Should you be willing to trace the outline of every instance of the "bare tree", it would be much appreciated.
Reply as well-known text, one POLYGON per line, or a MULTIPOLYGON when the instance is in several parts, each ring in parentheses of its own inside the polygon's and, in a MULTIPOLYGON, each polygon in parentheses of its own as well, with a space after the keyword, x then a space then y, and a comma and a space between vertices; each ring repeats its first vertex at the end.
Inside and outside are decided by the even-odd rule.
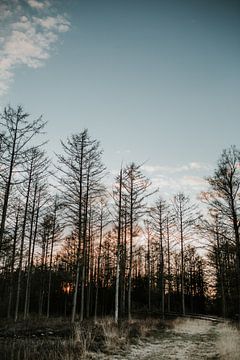
POLYGON ((107 205, 106 198, 102 197, 98 203, 96 205, 96 220, 95 220, 97 224, 97 232, 99 235, 99 241, 97 254, 96 275, 96 286, 95 297, 94 318, 95 323, 97 318, 98 301, 98 297, 100 282, 100 278, 102 262, 102 247, 103 243, 104 229, 109 223, 109 211, 107 207, 107 205))
POLYGON ((71 136, 66 143, 62 143, 64 154, 58 155, 59 165, 57 168, 60 174, 59 177, 60 190, 62 194, 63 203, 65 207, 66 219, 66 224, 73 226, 76 230, 78 241, 76 273, 73 301, 72 314, 72 322, 75 321, 77 301, 77 297, 80 279, 80 268, 81 270, 81 311, 80 318, 83 319, 84 303, 84 287, 86 274, 87 236, 88 213, 90 204, 93 199, 101 196, 103 189, 101 181, 104 175, 105 169, 101 161, 101 157, 102 153, 99 142, 90 138, 87 129, 82 132, 71 136))
POLYGON ((150 180, 143 175, 140 169, 141 166, 134 163, 130 163, 132 164, 127 165, 123 171, 123 182, 124 195, 126 203, 127 216, 129 220, 129 260, 128 283, 128 319, 131 320, 131 302, 132 280, 132 272, 133 250, 133 239, 136 234, 137 226, 139 220, 144 214, 144 208, 146 199, 153 193, 148 192, 148 189, 151 184, 150 180))
POLYGON ((122 219, 122 169, 121 167, 120 173, 118 179, 117 177, 118 184, 117 186, 119 187, 118 192, 118 201, 117 208, 118 214, 117 235, 117 256, 116 263, 117 261, 116 268, 116 277, 115 298, 115 318, 114 316, 115 323, 118 323, 119 313, 119 291, 120 271, 120 243, 121 239, 122 219))
POLYGON ((160 279, 161 299, 161 308, 162 316, 164 319, 165 307, 165 275, 164 252, 164 237, 167 233, 168 208, 165 200, 160 197, 156 202, 154 206, 150 210, 150 217, 153 230, 158 237, 159 245, 159 255, 160 253, 159 260, 160 279))
POLYGON ((49 215, 50 219, 51 231, 51 236, 50 241, 51 241, 50 245, 50 249, 49 270, 49 274, 47 292, 47 314, 46 312, 47 317, 49 317, 50 311, 51 291, 52 281, 52 267, 53 261, 54 245, 58 238, 59 239, 61 233, 61 229, 59 224, 58 221, 58 214, 60 207, 59 201, 57 196, 55 196, 53 204, 53 207, 49 215))
POLYGON ((185 276, 184 271, 185 273, 184 256, 184 245, 185 241, 189 238, 189 232, 192 228, 195 222, 198 217, 198 214, 196 214, 196 206, 190 203, 190 198, 183 193, 179 193, 174 196, 173 202, 173 206, 175 221, 176 226, 179 234, 180 242, 181 266, 181 289, 182 309, 182 313, 184 316, 186 312, 185 305, 185 276))
MULTIPOLYGON (((25 175, 26 189, 23 189, 23 195, 25 199, 24 211, 23 222, 21 232, 20 256, 19 263, 18 272, 17 291, 15 313, 15 322, 18 317, 19 302, 20 298, 21 276, 23 260, 24 252, 24 246, 26 234, 27 220, 28 222, 29 207, 31 199, 31 192, 34 188, 33 203, 33 207, 35 207, 36 199, 36 184, 38 180, 42 175, 39 173, 46 172, 47 160, 44 153, 39 148, 33 147, 26 152, 24 156, 24 160, 25 175)), ((28 260, 28 267, 30 270, 30 258, 32 243, 32 236, 33 216, 32 218, 30 229, 29 243, 28 260)), ((27 314, 27 305, 29 290, 28 292, 29 283, 28 281, 26 289, 25 305, 24 318, 27 314)))
POLYGON ((152 259, 152 245, 153 235, 151 229, 151 225, 149 220, 145 220, 144 222, 145 226, 145 231, 146 235, 145 235, 147 243, 146 263, 146 271, 148 279, 148 308, 149 314, 151 311, 151 300, 152 280, 152 263, 151 265, 152 259))
MULTIPOLYGON (((236 258, 235 271, 237 280, 238 300, 237 298, 238 308, 238 314, 240 314, 240 239, 239 235, 240 221, 240 168, 240 151, 235 146, 231 146, 230 148, 223 151, 219 160, 217 168, 212 177, 208 177, 207 180, 210 186, 210 191, 204 194, 204 199, 212 209, 215 209, 218 214, 220 214, 222 219, 224 219, 224 223, 228 228, 229 237, 234 240, 236 258)), ((239 320, 240 322, 240 315, 239 320)))
POLYGON ((22 107, 18 106, 16 110, 9 106, 5 108, 3 112, 0 116, 0 124, 4 130, 4 136, 1 137, 1 143, 5 149, 4 154, 1 159, 1 165, 4 169, 4 190, 3 207, 1 216, 0 231, 0 254, 2 248, 8 207, 10 192, 14 183, 13 179, 14 175, 18 168, 23 162, 23 158, 28 151, 27 146, 37 134, 41 133, 46 123, 42 119, 41 117, 31 122, 28 121, 29 114, 25 113, 22 107))

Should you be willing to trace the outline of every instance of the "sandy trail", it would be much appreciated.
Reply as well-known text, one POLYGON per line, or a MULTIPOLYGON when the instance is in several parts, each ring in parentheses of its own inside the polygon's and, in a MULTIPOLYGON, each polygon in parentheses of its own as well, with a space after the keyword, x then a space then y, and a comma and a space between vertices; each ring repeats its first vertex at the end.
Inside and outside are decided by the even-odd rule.
POLYGON ((163 333, 159 332, 153 337, 142 340, 135 345, 131 345, 129 351, 125 354, 121 354, 101 357, 101 359, 116 360, 158 360, 162 359, 166 360, 173 359, 186 360, 215 359, 238 360, 240 347, 239 338, 239 334, 233 331, 231 334, 232 328, 225 324, 217 324, 211 321, 191 319, 185 320, 180 319, 180 320, 175 321, 174 328, 167 330, 163 333), (229 338, 230 336, 232 343, 230 344, 226 343, 225 339, 229 338))

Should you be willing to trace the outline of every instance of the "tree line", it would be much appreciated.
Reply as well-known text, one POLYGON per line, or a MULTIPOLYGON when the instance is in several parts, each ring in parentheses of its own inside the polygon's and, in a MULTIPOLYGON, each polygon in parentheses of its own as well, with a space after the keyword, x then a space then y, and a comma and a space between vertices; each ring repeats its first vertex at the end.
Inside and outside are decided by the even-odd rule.
POLYGON ((45 151, 45 142, 41 140, 47 123, 40 117, 33 121, 20 105, 17 109, 7 106, 0 116, 0 279, 0 317, 28 319, 31 314, 42 316, 68 316, 72 321, 108 315, 113 316, 116 322, 125 317, 131 319, 133 314, 157 314, 163 318, 169 313, 216 313, 225 317, 240 314, 240 248, 239 244, 240 208, 240 151, 234 146, 223 151, 213 174, 206 179, 209 190, 201 193, 201 208, 182 192, 167 200, 154 190, 150 180, 143 172, 141 165, 132 162, 121 167, 110 189, 104 182, 107 172, 102 160, 103 151, 99 142, 91 137, 86 129, 61 142, 62 152, 56 155, 54 162, 50 161, 45 151))

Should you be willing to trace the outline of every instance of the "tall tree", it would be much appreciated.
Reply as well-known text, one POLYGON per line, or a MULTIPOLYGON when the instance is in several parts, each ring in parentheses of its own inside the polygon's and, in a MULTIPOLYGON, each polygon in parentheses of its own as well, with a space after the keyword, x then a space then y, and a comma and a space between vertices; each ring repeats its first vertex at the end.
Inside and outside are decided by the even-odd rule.
POLYGON ((116 268, 116 276, 115 297, 115 323, 118 323, 119 313, 119 292, 120 272, 120 243, 121 239, 122 221, 122 168, 121 168, 119 176, 117 179, 118 184, 116 185, 120 188, 118 188, 118 192, 117 210, 118 214, 117 233, 117 248, 116 253, 117 251, 116 268))
POLYGON ((196 206, 190 203, 190 198, 183 193, 179 193, 174 196, 173 203, 174 217, 176 226, 178 231, 180 243, 181 265, 181 293, 182 313, 184 316, 186 312, 185 305, 185 275, 184 254, 184 249, 185 249, 184 245, 186 240, 189 239, 189 236, 195 222, 198 217, 198 214, 196 214, 196 206))
POLYGON ((145 226, 145 231, 146 235, 145 235, 147 243, 146 263, 146 271, 148 279, 148 308, 149 314, 151 311, 151 300, 152 280, 152 264, 151 266, 152 258, 152 253, 151 248, 153 235, 152 234, 151 228, 149 220, 145 220, 144 222, 145 226))
POLYGON ((67 139, 66 143, 62 142, 64 154, 58 156, 59 164, 57 167, 60 173, 59 177, 60 189, 62 196, 63 203, 65 207, 66 223, 76 229, 76 233, 78 238, 77 259, 72 311, 72 322, 75 321, 77 302, 77 298, 80 279, 80 269, 81 271, 81 309, 80 318, 83 319, 84 313, 84 286, 86 273, 87 235, 88 213, 91 201, 101 196, 103 189, 101 181, 104 175, 105 169, 101 160, 102 151, 99 142, 90 138, 87 129, 82 132, 74 135, 67 139))
MULTIPOLYGON (((240 237, 239 233, 240 223, 240 151, 234 146, 229 147, 231 148, 223 150, 223 151, 218 162, 218 164, 213 176, 206 178, 210 186, 210 191, 204 194, 204 198, 207 203, 220 214, 223 219, 225 224, 228 228, 228 232, 234 241, 235 251, 236 257, 235 270, 237 282, 238 297, 237 301, 238 305, 238 314, 240 314, 240 237)), ((240 322, 240 315, 239 320, 240 322)))
MULTIPOLYGON (((24 213, 22 227, 21 232, 20 255, 18 270, 17 293, 16 297, 15 318, 15 322, 18 317, 19 302, 20 298, 21 276, 23 260, 24 252, 24 246, 26 239, 27 222, 28 222, 30 202, 31 200, 31 194, 33 191, 33 208, 32 214, 34 214, 34 210, 37 197, 36 192, 37 187, 37 183, 46 171, 47 164, 47 160, 43 151, 36 147, 31 147, 24 155, 24 162, 23 166, 25 177, 24 186, 22 192, 24 199, 25 204, 24 207, 24 213)), ((28 269, 30 269, 30 263, 32 244, 32 237, 33 221, 34 217, 32 215, 31 220, 29 240, 28 259, 28 269)), ((28 293, 29 282, 27 282, 25 302, 25 306, 24 317, 28 316, 27 315, 27 309, 28 293)), ((27 278, 29 279, 29 275, 27 278)))
POLYGON ((10 193, 14 183, 13 178, 14 173, 23 162, 24 161, 24 157, 28 151, 27 147, 35 135, 41 133, 46 123, 40 117, 33 121, 28 121, 29 114, 25 113, 22 107, 18 106, 16 110, 9 106, 8 105, 0 116, 0 124, 3 128, 4 134, 1 138, 1 142, 5 148, 4 155, 1 159, 1 165, 4 169, 5 176, 4 174, 3 205, 0 227, 0 255, 3 243, 5 227, 10 193))
POLYGON ((100 283, 100 278, 102 263, 102 249, 103 241, 104 229, 109 223, 109 211, 107 207, 107 199, 103 197, 102 197, 98 203, 96 205, 96 210, 95 208, 96 216, 95 220, 96 222, 97 232, 99 239, 99 241, 97 253, 96 274, 96 279, 95 284, 96 282, 95 299, 94 316, 94 320, 96 323, 97 316, 98 302, 98 298, 100 283))
POLYGON ((158 237, 159 245, 159 266, 160 278, 161 300, 161 308, 162 316, 164 319, 165 307, 165 275, 164 252, 164 237, 167 233, 168 209, 166 202, 160 197, 156 202, 154 206, 150 210, 150 217, 153 230, 158 237))
POLYGON ((122 181, 126 206, 127 216, 129 220, 129 259, 128 282, 128 319, 131 320, 131 303, 132 281, 132 275, 133 253, 133 239, 137 232, 136 232, 139 219, 144 215, 144 208, 146 199, 152 194, 148 190, 151 184, 150 180, 143 175, 140 168, 141 166, 134 163, 131 163, 125 167, 123 171, 123 181, 122 181))
POLYGON ((60 207, 59 201, 57 196, 55 196, 53 203, 52 210, 50 207, 50 215, 49 213, 51 229, 50 244, 50 249, 49 270, 49 274, 47 290, 47 314, 46 312, 47 317, 49 317, 50 311, 51 291, 52 283, 52 269, 53 263, 54 245, 57 240, 60 237, 61 233, 61 228, 58 221, 58 214, 60 207))

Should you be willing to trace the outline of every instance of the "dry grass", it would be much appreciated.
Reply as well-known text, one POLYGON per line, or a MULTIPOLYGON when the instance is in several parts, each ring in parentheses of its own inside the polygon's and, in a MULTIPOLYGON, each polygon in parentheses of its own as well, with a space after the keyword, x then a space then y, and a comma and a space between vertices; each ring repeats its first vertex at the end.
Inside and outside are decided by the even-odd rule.
POLYGON ((239 330, 235 327, 234 327, 227 323, 223 323, 225 324, 219 324, 217 328, 219 335, 218 339, 216 343, 216 347, 220 356, 221 359, 234 360, 238 360, 240 357, 240 334, 239 330))
POLYGON ((190 319, 182 318, 178 318, 172 322, 173 328, 176 333, 195 334, 204 334, 208 332, 210 322, 205 320, 197 319, 190 319))
POLYGON ((64 360, 75 360, 91 358, 90 354, 100 352, 114 352, 118 348, 123 348, 126 343, 126 337, 122 336, 122 330, 115 325, 112 320, 107 319, 96 324, 90 321, 82 322, 84 323, 77 322, 72 326, 68 321, 59 319, 43 319, 37 320, 33 319, 32 321, 20 321, 16 324, 9 322, 2 322, 0 328, 0 359, 3 360, 64 360))
POLYGON ((130 344, 136 344, 142 338, 152 335, 152 332, 165 328, 164 323, 156 319, 124 321, 119 326, 115 324, 112 318, 99 319, 95 325, 92 321, 80 322, 76 322, 73 326, 65 319, 33 319, 26 321, 20 321, 15 324, 8 322, 2 323, 0 327, 0 360, 49 360, 60 360, 91 359, 96 358, 97 354, 103 353, 110 356, 117 353, 124 358, 130 344))
POLYGON ((123 321, 118 327, 111 318, 99 319, 96 324, 90 321, 76 322, 72 327, 69 322, 57 319, 28 322, 20 322, 16 324, 5 324, 4 328, 9 336, 0 338, 0 360, 75 360, 86 359, 90 360, 111 359, 149 359, 200 359, 205 358, 235 360, 239 359, 240 348, 239 331, 228 324, 215 324, 207 320, 179 318, 173 321, 164 321, 152 318, 141 320, 123 321))
POLYGON ((0 356, 1 360, 50 360, 74 360, 79 359, 79 354, 81 354, 81 349, 75 344, 62 340, 54 340, 24 339, 16 339, 10 342, 0 342, 0 356))

